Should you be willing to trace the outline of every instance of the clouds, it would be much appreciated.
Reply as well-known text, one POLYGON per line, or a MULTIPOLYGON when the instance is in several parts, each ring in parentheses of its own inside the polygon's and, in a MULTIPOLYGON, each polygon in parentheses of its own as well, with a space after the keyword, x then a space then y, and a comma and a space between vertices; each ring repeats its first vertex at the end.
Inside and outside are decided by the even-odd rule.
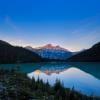
POLYGON ((10 16, 5 16, 4 21, 7 26, 8 27, 12 29, 10 30, 14 30, 15 32, 19 32, 22 31, 18 28, 19 27, 15 25, 10 16))

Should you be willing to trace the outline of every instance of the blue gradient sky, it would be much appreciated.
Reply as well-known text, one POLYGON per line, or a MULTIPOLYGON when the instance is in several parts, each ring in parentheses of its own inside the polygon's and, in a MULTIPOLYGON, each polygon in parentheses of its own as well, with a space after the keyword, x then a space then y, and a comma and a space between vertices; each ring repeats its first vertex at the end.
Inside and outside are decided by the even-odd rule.
POLYGON ((75 51, 90 47, 97 42, 100 41, 100 0, 1 0, 0 3, 0 38, 1 40, 5 40, 15 45, 25 46, 26 45, 30 45, 34 47, 36 47, 50 43, 56 45, 60 45, 70 50, 75 51))

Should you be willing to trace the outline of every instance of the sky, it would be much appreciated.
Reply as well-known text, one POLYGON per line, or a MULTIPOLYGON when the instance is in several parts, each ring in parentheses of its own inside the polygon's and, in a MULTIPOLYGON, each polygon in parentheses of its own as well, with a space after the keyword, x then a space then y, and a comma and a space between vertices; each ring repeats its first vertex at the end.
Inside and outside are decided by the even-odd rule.
POLYGON ((100 41, 100 0, 0 0, 0 39, 9 42, 14 45, 25 46, 29 45, 33 47, 36 47, 44 45, 50 43, 54 45, 59 45, 68 49, 72 51, 76 51, 89 48, 94 44, 100 41))

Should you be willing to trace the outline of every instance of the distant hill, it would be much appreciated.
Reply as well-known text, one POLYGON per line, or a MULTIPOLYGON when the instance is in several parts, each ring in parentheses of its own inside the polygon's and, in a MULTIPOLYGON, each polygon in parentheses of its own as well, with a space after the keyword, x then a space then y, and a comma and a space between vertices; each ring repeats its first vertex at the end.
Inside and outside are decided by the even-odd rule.
POLYGON ((0 40, 0 63, 16 63, 21 62, 19 63, 33 62, 41 61, 41 57, 37 54, 31 51, 24 49, 26 48, 12 46, 12 45, 4 41, 0 40))
POLYGON ((79 62, 100 62, 100 42, 96 44, 89 49, 88 49, 73 56, 68 59, 67 60, 67 61, 76 62, 76 61, 79 62))
POLYGON ((41 47, 35 48, 33 48, 29 46, 25 47, 25 48, 38 54, 44 59, 53 60, 65 60, 73 55, 72 52, 71 52, 68 50, 59 46, 60 45, 54 46, 52 44, 48 44, 46 45, 41 47))

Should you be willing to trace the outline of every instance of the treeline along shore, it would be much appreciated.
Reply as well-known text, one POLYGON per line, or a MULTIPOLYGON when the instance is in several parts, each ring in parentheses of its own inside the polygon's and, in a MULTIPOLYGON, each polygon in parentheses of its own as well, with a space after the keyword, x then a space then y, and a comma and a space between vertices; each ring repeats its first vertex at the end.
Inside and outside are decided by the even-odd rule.
POLYGON ((21 73, 17 70, 14 69, 10 70, 0 69, 0 100, 100 100, 100 97, 95 97, 92 95, 90 96, 84 95, 80 93, 75 91, 74 88, 74 86, 72 89, 66 88, 65 89, 63 85, 58 79, 55 83, 54 86, 50 86, 47 80, 47 83, 45 83, 41 80, 39 78, 36 80, 35 81, 34 76, 31 80, 28 76, 27 78, 27 74, 21 73))

